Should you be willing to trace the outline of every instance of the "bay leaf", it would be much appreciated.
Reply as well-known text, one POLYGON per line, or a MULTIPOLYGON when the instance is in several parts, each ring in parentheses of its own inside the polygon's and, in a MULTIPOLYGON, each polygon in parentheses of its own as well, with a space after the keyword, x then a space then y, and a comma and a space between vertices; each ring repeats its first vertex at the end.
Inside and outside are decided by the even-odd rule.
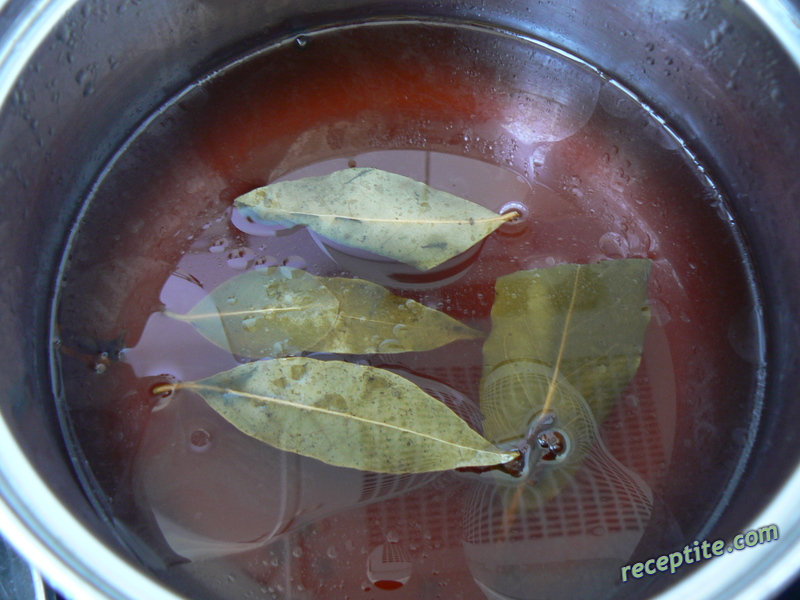
POLYGON ((295 357, 249 363, 199 381, 177 384, 177 388, 197 392, 223 417, 244 433, 281 449, 312 457, 333 465, 386 473, 418 473, 445 470, 468 466, 485 466, 504 463, 516 458, 517 453, 500 451, 472 429, 449 408, 403 377, 382 369, 338 361, 321 361, 308 358, 295 357))
POLYGON ((477 339, 483 337, 483 333, 465 325, 442 312, 431 309, 413 300, 400 297, 379 285, 368 281, 342 278, 323 278, 325 286, 339 301, 338 318, 329 333, 309 350, 322 352, 364 354, 416 351, 427 351, 460 339, 477 339))
POLYGON ((232 353, 249 358, 276 357, 297 354, 312 347, 329 333, 338 319, 339 301, 318 278, 302 270, 284 267, 252 270, 232 278, 216 288, 186 314, 182 315, 166 311, 169 316, 190 323, 209 340, 232 353))
POLYGON ((428 270, 467 250, 517 214, 499 215, 477 204, 403 176, 372 168, 357 168, 337 171, 329 175, 275 183, 254 190, 235 199, 235 206, 258 220, 307 225, 319 234, 344 245, 369 251, 414 266, 421 270, 428 270))
POLYGON ((209 340, 235 354, 251 358, 280 357, 295 355, 305 351, 360 354, 387 353, 430 350, 460 339, 476 339, 484 335, 439 311, 428 308, 413 300, 400 297, 379 285, 362 280, 318 277, 301 270, 286 267, 247 271, 229 280, 215 289, 184 316, 166 311, 169 316, 191 323, 209 340))
MULTIPOLYGON (((597 422, 601 422, 635 374, 641 359, 642 345, 650 317, 647 301, 647 291, 651 260, 628 259, 589 265, 562 265, 550 268, 518 272, 499 278, 496 284, 496 295, 491 315, 492 329, 484 345, 484 375, 481 386, 480 404, 485 417, 484 434, 495 443, 523 437, 533 415, 550 410, 558 414, 567 410, 569 394, 562 393, 562 378, 573 387, 597 422)), ((571 436, 580 442, 582 433, 577 432, 571 436)))

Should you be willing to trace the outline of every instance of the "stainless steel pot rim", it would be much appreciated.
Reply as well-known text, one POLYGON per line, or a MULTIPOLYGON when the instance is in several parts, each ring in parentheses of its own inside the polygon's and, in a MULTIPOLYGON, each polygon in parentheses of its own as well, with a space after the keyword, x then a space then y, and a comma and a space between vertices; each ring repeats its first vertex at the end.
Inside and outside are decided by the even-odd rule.
MULTIPOLYGON (((75 4, 76 0, 41 0, 28 3, 14 20, 6 31, 0 31, 0 51, 0 104, 5 101, 17 78, 24 68, 34 49, 38 48, 44 39, 56 26, 69 9, 75 4)), ((11 4, 11 0, 0 0, 0 15, 11 4)))
POLYGON ((76 598, 91 600, 140 600, 144 598, 155 600, 175 600, 175 595, 115 554, 93 535, 71 514, 40 477, 17 445, 4 420, 0 419, 0 483, 0 529, 18 550, 57 588, 76 598))
MULTIPOLYGON (((55 587, 79 598, 90 600, 140 600, 145 597, 154 600, 175 600, 175 595, 112 552, 82 526, 43 482, 17 446, 4 421, 0 418, 0 440, 4 449, 0 456, 0 529, 13 543, 46 577, 55 587), (103 573, 113 573, 113 577, 105 579, 103 573)), ((800 554, 800 514, 797 510, 797 499, 800 495, 800 470, 787 483, 781 492, 761 514, 741 531, 745 531, 776 523, 781 533, 777 543, 758 546, 710 560, 701 568, 660 595, 661 600, 682 600, 688 597, 701 599, 727 597, 743 600, 757 600, 776 595, 796 575, 800 554)))
POLYGON ((743 0, 745 4, 758 16, 768 29, 781 44, 796 65, 800 65, 800 4, 795 0, 743 0))
MULTIPOLYGON (((77 598, 92 600, 138 600, 145 598, 156 600, 176 600, 176 595, 110 550, 72 515, 41 478, 21 450, 4 420, 0 420, 0 530, 56 587, 77 598)), ((661 594, 662 599, 735 597, 746 600, 775 596, 796 574, 800 560, 800 514, 797 510, 797 499, 800 495, 800 468, 766 509, 741 532, 776 523, 780 532, 780 539, 775 543, 758 546, 706 561, 702 567, 661 594)), ((58 24, 77 0, 39 0, 27 3, 0 38, 0 104, 4 103, 35 49, 58 24)), ((743 0, 745 4, 759 17, 800 69, 800 5, 792 0, 743 0)), ((11 0, 0 0, 0 15, 11 4, 11 0)))
POLYGON ((796 577, 800 563, 800 513, 797 509, 797 500, 800 495, 800 470, 798 470, 764 511, 750 523, 741 529, 742 533, 775 523, 778 528, 780 537, 773 543, 751 547, 706 561, 702 567, 659 596, 660 600, 678 600, 686 598, 736 598, 740 600, 754 600, 772 597, 778 593, 796 577))

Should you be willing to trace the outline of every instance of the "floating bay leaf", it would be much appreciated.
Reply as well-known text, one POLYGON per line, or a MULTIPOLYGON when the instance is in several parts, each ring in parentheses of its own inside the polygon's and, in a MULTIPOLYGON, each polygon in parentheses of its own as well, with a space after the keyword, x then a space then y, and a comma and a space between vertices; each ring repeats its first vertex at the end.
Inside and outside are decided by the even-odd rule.
POLYGON ((211 341, 235 354, 252 358, 289 356, 309 349, 330 332, 338 318, 339 301, 318 278, 301 270, 282 267, 248 271, 229 280, 216 288, 185 315, 166 313, 174 318, 189 322, 211 341))
POLYGON ((503 452, 493 446, 446 406, 403 377, 381 369, 337 361, 321 361, 308 358, 285 358, 246 364, 205 379, 176 386, 197 392, 221 415, 244 433, 281 449, 312 457, 334 465, 386 473, 416 473, 445 470, 465 466, 486 466, 508 462, 518 455, 513 452, 503 452))
POLYGON ((443 313, 429 308, 413 300, 396 296, 383 287, 368 281, 342 278, 321 278, 327 288, 339 301, 339 315, 330 332, 309 350, 313 351, 364 354, 430 350, 460 339, 475 339, 483 337, 482 333, 465 325, 443 313))
POLYGON ((634 375, 640 363, 644 336, 650 317, 647 301, 647 288, 651 264, 649 260, 629 259, 589 265, 562 265, 551 268, 517 272, 497 279, 495 302, 491 312, 492 330, 484 345, 484 373, 480 403, 485 416, 484 433, 494 443, 524 436, 532 416, 545 410, 563 412, 567 396, 559 391, 562 377, 576 390, 598 422, 605 416, 634 375), (543 365, 544 371, 535 371, 533 364, 543 365))
POLYGON ((477 339, 483 334, 438 311, 426 307, 412 300, 397 296, 377 284, 355 279, 317 277, 301 270, 281 267, 248 271, 229 280, 214 290, 184 316, 168 312, 172 317, 191 323, 209 340, 237 355, 254 358, 291 356, 304 351, 363 354, 430 350, 460 339, 477 339))
POLYGON ((430 269, 463 252, 490 234, 506 221, 514 218, 517 214, 499 215, 479 205, 451 194, 434 189, 412 179, 373 168, 339 170, 329 175, 275 183, 254 190, 236 199, 234 205, 260 220, 307 225, 319 234, 344 245, 369 251, 426 270, 430 269))
POLYGON ((651 263, 647 260, 607 261, 596 265, 563 265, 553 268, 519 272, 498 279, 492 314, 492 331, 484 346, 484 376, 481 383, 480 403, 485 416, 484 433, 494 443, 505 444, 524 438, 535 448, 539 438, 530 428, 541 422, 552 432, 559 432, 566 439, 566 452, 553 461, 540 460, 532 465, 522 484, 496 474, 497 481, 513 487, 514 491, 505 495, 504 530, 509 531, 516 519, 562 492, 585 463, 591 472, 598 459, 605 472, 615 474, 614 459, 604 450, 597 427, 639 368, 645 332, 650 317, 647 305, 647 289, 651 263))

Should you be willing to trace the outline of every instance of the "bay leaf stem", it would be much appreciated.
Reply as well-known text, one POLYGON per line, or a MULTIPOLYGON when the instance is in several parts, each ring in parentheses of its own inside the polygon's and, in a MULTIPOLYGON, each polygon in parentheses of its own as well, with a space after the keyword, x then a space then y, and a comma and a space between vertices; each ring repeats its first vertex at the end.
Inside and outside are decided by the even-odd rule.
MULTIPOLYGON (((260 309, 247 309, 236 311, 225 311, 224 317, 241 316, 245 317, 282 312, 294 312, 304 310, 311 305, 303 305, 301 306, 279 307, 268 307, 260 309)), ((169 317, 180 321, 189 322, 212 318, 220 318, 220 313, 209 313, 183 314, 175 313, 166 309, 162 309, 162 313, 169 317)))
POLYGON ((580 279, 581 268, 579 265, 575 273, 575 278, 569 306, 566 314, 566 318, 559 347, 558 353, 554 367, 553 374, 548 387, 548 391, 542 409, 543 414, 549 412, 557 385, 557 381, 570 328, 570 324, 574 310, 575 303, 578 291, 578 283, 580 279))
POLYGON ((529 450, 520 449, 510 451, 511 454, 517 453, 515 457, 507 462, 494 465, 486 466, 459 467, 454 470, 460 472, 481 474, 493 471, 499 471, 514 477, 520 478, 525 472, 528 460, 529 450))
POLYGON ((511 211, 504 214, 486 218, 472 219, 452 219, 448 220, 444 219, 407 219, 385 218, 357 217, 353 216, 316 213, 308 213, 297 211, 290 213, 294 216, 321 218, 330 218, 342 221, 351 221, 359 223, 393 223, 416 224, 447 225, 473 225, 477 223, 491 223, 499 221, 508 222, 521 216, 518 211, 511 211))
POLYGON ((177 390, 180 384, 164 383, 162 384, 157 384, 152 387, 150 391, 152 395, 160 396, 161 395, 170 394, 177 390))

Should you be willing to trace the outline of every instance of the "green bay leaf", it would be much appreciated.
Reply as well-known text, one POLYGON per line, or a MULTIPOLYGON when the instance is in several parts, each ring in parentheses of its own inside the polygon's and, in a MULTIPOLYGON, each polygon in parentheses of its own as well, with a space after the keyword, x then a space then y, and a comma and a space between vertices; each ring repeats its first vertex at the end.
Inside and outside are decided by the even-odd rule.
POLYGON ((179 384, 177 388, 190 390, 202 395, 209 405, 242 432, 281 449, 312 457, 333 465, 386 473, 420 473, 472 466, 488 466, 505 463, 516 458, 517 453, 498 450, 446 406, 403 377, 381 369, 338 361, 321 361, 308 358, 284 358, 246 364, 199 381, 179 384))
POLYGON ((329 175, 275 183, 254 190, 236 199, 235 206, 260 220, 306 225, 321 235, 339 243, 368 251, 414 266, 421 270, 428 270, 465 251, 490 234, 505 222, 515 217, 516 213, 499 215, 477 204, 446 192, 436 190, 418 181, 374 168, 357 168, 338 171, 329 175))
MULTIPOLYGON (((562 265, 551 268, 517 272, 497 279, 496 296, 491 315, 492 329, 483 347, 484 367, 480 403, 485 416, 484 433, 494 443, 524 437, 531 417, 543 411, 570 412, 568 396, 560 392, 562 378, 572 386, 591 412, 596 422, 601 422, 636 372, 640 363, 644 336, 651 316, 646 302, 651 260, 628 259, 589 265, 562 265)), ((569 434, 578 440, 582 434, 576 431, 569 434)))
POLYGON ((325 287, 339 300, 339 312, 337 320, 328 334, 310 349, 323 352, 365 354, 431 350, 457 340, 482 338, 484 333, 467 326, 442 312, 431 309, 413 300, 399 297, 383 287, 368 281, 342 278, 324 278, 325 287))
POLYGON ((317 277, 304 271, 287 267, 248 271, 232 278, 215 289, 184 316, 166 311, 173 318, 191 323, 209 340, 232 353, 249 358, 284 357, 307 351, 358 354, 390 353, 430 350, 460 339, 478 339, 484 334, 442 313, 411 300, 393 294, 381 286, 367 281, 342 278, 317 277))
POLYGON ((330 332, 338 318, 339 302, 320 279, 302 270, 282 267, 259 270, 252 270, 232 278, 216 288, 185 315, 166 312, 169 316, 190 323, 208 339, 219 346, 237 355, 252 358, 289 356, 309 349, 330 332))

